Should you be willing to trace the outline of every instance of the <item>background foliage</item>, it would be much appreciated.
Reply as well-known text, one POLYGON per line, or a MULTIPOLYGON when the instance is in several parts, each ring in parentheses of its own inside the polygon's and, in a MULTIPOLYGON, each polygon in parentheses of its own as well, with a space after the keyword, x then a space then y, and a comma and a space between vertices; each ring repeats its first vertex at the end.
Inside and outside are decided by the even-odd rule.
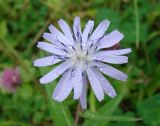
POLYGON ((22 82, 21 86, 17 89, 16 93, 11 94, 1 90, 0 93, 0 126, 70 126, 74 125, 91 126, 159 126, 160 124, 160 52, 160 0, 85 0, 0 0, 0 71, 2 72, 5 68, 18 67, 20 71, 22 82), (44 55, 44 53, 36 48, 36 42, 42 39, 41 36, 44 31, 47 31, 47 26, 52 23, 57 26, 57 20, 61 18, 65 19, 70 25, 76 15, 81 17, 83 29, 87 20, 91 19, 95 20, 96 25, 103 19, 109 19, 111 22, 108 32, 118 28, 125 36, 121 43, 121 48, 131 47, 133 51, 129 56, 129 63, 125 65, 120 66, 120 69, 127 73, 129 77, 125 83, 114 80, 110 80, 117 92, 118 95, 114 100, 106 96, 104 101, 100 103, 94 97, 93 92, 89 92, 88 97, 88 108, 85 112, 79 109, 78 102, 73 100, 71 95, 62 103, 57 103, 51 99, 52 92, 57 82, 55 81, 51 84, 43 86, 38 83, 38 78, 52 68, 45 68, 39 69, 32 66, 33 60, 44 55))

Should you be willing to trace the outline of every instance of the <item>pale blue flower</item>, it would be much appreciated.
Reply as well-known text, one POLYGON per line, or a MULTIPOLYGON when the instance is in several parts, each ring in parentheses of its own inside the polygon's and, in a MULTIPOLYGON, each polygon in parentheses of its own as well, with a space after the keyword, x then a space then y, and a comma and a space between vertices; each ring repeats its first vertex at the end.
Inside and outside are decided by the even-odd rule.
POLYGON ((123 55, 131 52, 130 48, 125 49, 113 50, 106 50, 106 48, 110 48, 120 42, 124 35, 117 30, 115 30, 109 34, 105 34, 106 31, 110 23, 108 20, 103 20, 93 32, 94 22, 95 21, 89 20, 86 26, 82 32, 80 24, 80 17, 75 17, 73 24, 73 31, 69 26, 64 20, 60 19, 58 23, 62 31, 62 32, 52 25, 49 26, 50 33, 44 33, 43 38, 49 42, 38 42, 37 47, 49 53, 51 55, 34 61, 34 66, 40 67, 49 66, 57 63, 61 63, 40 79, 40 84, 45 84, 49 83, 53 81, 60 76, 62 76, 55 89, 52 98, 60 102, 67 98, 73 88, 74 94, 74 99, 79 99, 82 107, 84 110, 87 106, 86 98, 88 82, 88 80, 92 88, 97 99, 100 101, 104 99, 104 92, 112 98, 116 96, 116 93, 114 89, 107 79, 102 75, 105 74, 110 77, 114 78, 118 80, 124 81, 127 79, 127 75, 120 71, 107 64, 123 64, 128 62, 128 57, 123 55))

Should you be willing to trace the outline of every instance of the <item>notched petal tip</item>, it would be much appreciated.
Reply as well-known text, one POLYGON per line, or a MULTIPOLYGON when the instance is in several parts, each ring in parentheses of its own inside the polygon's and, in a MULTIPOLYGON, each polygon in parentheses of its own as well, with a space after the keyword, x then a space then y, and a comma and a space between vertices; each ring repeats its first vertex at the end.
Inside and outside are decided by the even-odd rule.
POLYGON ((47 35, 46 31, 45 33, 42 34, 42 37, 46 37, 47 35))
POLYGON ((37 67, 36 62, 36 60, 34 60, 32 64, 32 65, 37 67))
POLYGON ((82 110, 84 110, 88 107, 82 107, 81 105, 82 110))
POLYGON ((58 21, 58 25, 60 23, 61 24, 62 23, 66 23, 61 17, 58 21))
POLYGON ((121 40, 122 39, 124 38, 124 34, 120 32, 121 36, 121 40))
POLYGON ((130 47, 128 53, 131 53, 132 51, 132 49, 130 47))
POLYGON ((48 27, 49 29, 53 27, 52 23, 51 25, 50 23, 48 27))
POLYGON ((41 77, 39 81, 40 83, 41 84, 46 84, 52 82, 50 81, 46 81, 42 76, 42 79, 41 77))
POLYGON ((48 27, 49 31, 52 32, 54 28, 54 27, 51 23, 48 27))
POLYGON ((40 47, 39 43, 38 41, 37 45, 38 49, 40 47))
POLYGON ((73 99, 75 100, 79 99, 79 96, 75 96, 74 94, 73 99))
POLYGON ((121 79, 119 80, 123 81, 127 81, 128 76, 127 75, 121 79))
POLYGON ((100 102, 104 100, 104 96, 103 98, 97 100, 100 102))
POLYGON ((88 22, 90 23, 88 24, 93 23, 94 23, 94 20, 89 20, 88 22))
POLYGON ((37 47, 41 49, 42 48, 42 44, 47 43, 47 42, 38 41, 37 43, 37 47))
POLYGON ((112 95, 108 94, 108 96, 110 96, 112 98, 114 98, 118 95, 116 93, 114 94, 110 94, 112 95))
POLYGON ((117 78, 117 80, 124 81, 124 82, 127 81, 128 75, 127 74, 122 72, 123 74, 117 78))
POLYGON ((53 99, 58 102, 61 102, 58 97, 59 96, 52 96, 52 100, 53 99))
POLYGON ((121 37, 122 40, 124 38, 124 34, 117 29, 115 29, 115 33, 116 31, 118 35, 119 34, 121 37))
POLYGON ((80 20, 80 18, 81 17, 77 16, 74 18, 80 20))
MULTIPOLYGON (((107 25, 107 29, 109 27, 110 23, 110 21, 106 19, 104 20, 99 24, 104 25, 105 28, 107 25)), ((105 31, 106 31, 106 30, 105 29, 105 31)))
POLYGON ((108 24, 110 24, 110 21, 107 19, 105 19, 104 22, 108 24))

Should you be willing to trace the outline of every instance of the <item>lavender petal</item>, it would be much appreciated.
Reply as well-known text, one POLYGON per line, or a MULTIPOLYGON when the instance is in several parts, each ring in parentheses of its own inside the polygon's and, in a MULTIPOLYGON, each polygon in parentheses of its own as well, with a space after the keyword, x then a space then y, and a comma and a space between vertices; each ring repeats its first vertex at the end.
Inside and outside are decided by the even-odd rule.
POLYGON ((73 77, 74 91, 74 99, 78 99, 81 95, 82 91, 82 83, 83 85, 82 76, 82 67, 81 66, 77 66, 77 67, 75 71, 75 75, 73 77))
POLYGON ((38 42, 38 43, 37 47, 41 49, 50 53, 56 54, 59 55, 64 55, 62 56, 66 55, 66 52, 65 52, 52 44, 44 42, 38 42))
POLYGON ((97 79, 98 77, 102 85, 104 92, 110 96, 110 97, 114 98, 116 95, 116 93, 114 89, 107 79, 97 70, 94 68, 93 68, 95 75, 96 73, 97 79))
POLYGON ((116 44, 120 42, 120 40, 125 36, 117 30, 114 30, 114 31, 103 37, 99 42, 100 43, 97 49, 99 50, 99 49, 111 47, 116 44))
POLYGON ((87 107, 87 99, 86 101, 87 93, 87 80, 86 73, 84 73, 83 79, 82 92, 80 98, 80 102, 82 109, 86 109, 87 107))
POLYGON ((53 81, 63 73, 70 67, 73 65, 70 61, 67 61, 62 63, 56 67, 51 71, 45 75, 40 79, 40 83, 43 84, 45 84, 53 81))
POLYGON ((126 80, 128 76, 124 73, 115 68, 112 67, 106 64, 99 62, 93 62, 92 65, 98 67, 96 68, 100 70, 100 71, 108 76, 109 76, 118 80, 125 81, 126 81, 126 80))
POLYGON ((96 41, 104 35, 110 23, 108 20, 103 20, 97 27, 95 30, 92 34, 89 40, 93 41, 97 40, 96 41))
POLYGON ((66 72, 64 73, 63 74, 60 80, 54 90, 53 95, 52 93, 52 98, 56 100, 59 93, 59 91, 60 93, 63 86, 64 80, 67 74, 67 72, 66 72))
POLYGON ((64 34, 60 32, 55 26, 51 24, 51 26, 50 24, 48 28, 49 30, 53 35, 57 35, 62 36, 64 34))
POLYGON ((89 65, 88 68, 86 70, 87 75, 90 83, 95 95, 99 101, 102 101, 104 98, 104 93, 100 82, 93 71, 91 67, 90 69, 89 65))
POLYGON ((100 51, 94 54, 96 56, 104 56, 105 57, 111 55, 123 55, 127 54, 131 52, 131 48, 126 48, 126 49, 112 50, 100 51))
POLYGON ((92 31, 94 26, 94 21, 89 20, 88 23, 87 23, 85 28, 82 34, 82 47, 85 51, 86 50, 85 46, 88 40, 89 33, 90 35, 92 31))
POLYGON ((43 33, 42 37, 46 40, 52 43, 54 43, 56 39, 55 36, 50 33, 43 33))
POLYGON ((80 22, 80 17, 75 17, 73 24, 73 28, 74 34, 75 37, 77 42, 80 42, 81 40, 82 34, 80 22))
POLYGON ((55 27, 52 25, 51 25, 48 27, 50 32, 51 32, 51 34, 47 33, 46 33, 42 36, 49 41, 55 44, 57 44, 59 42, 63 43, 64 45, 68 45, 72 44, 71 40, 68 38, 55 27))
POLYGON ((49 66, 57 63, 61 61, 60 59, 55 58, 55 56, 49 56, 47 57, 46 57, 35 60, 33 65, 39 67, 49 66))
POLYGON ((68 70, 64 77, 60 80, 57 86, 59 87, 56 87, 56 91, 53 96, 54 99, 60 102, 67 98, 73 88, 73 84, 74 83, 70 82, 71 74, 71 70, 72 69, 68 70))
POLYGON ((73 34, 72 34, 70 26, 63 20, 61 18, 58 22, 59 25, 66 37, 68 37, 72 43, 73 45, 74 43, 73 38, 73 34))
POLYGON ((128 57, 126 56, 116 56, 110 55, 105 57, 103 56, 93 56, 93 59, 104 62, 108 63, 117 64, 124 64, 128 62, 128 57))

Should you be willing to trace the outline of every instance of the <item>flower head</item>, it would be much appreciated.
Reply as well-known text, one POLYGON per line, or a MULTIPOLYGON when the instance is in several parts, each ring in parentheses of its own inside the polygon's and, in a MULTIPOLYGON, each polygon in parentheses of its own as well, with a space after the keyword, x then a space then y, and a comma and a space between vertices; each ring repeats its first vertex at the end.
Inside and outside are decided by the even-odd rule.
POLYGON ((124 81, 127 79, 127 75, 107 64, 123 64, 128 62, 128 57, 123 55, 131 52, 131 48, 115 50, 110 50, 109 48, 119 43, 124 36, 124 35, 117 30, 115 30, 109 34, 105 34, 106 31, 110 23, 108 20, 103 20, 97 27, 93 32, 94 22, 95 21, 89 20, 86 26, 82 32, 80 24, 80 17, 75 17, 73 24, 73 31, 69 26, 64 20, 60 19, 58 23, 62 31, 61 33, 57 28, 52 25, 49 26, 50 33, 44 33, 43 38, 49 42, 38 42, 37 47, 51 54, 46 57, 38 59, 34 61, 34 66, 40 67, 49 66, 60 62, 61 63, 40 79, 40 84, 45 84, 53 81, 57 78, 62 75, 62 76, 55 89, 52 97, 56 100, 60 102, 64 100, 70 93, 73 88, 74 94, 74 99, 79 99, 83 109, 87 107, 86 97, 88 80, 93 90, 95 95, 99 101, 104 100, 104 92, 112 98, 116 96, 116 92, 109 82, 101 73, 105 74, 110 77, 114 78, 118 80, 124 81), (108 50, 103 50, 107 48, 108 50))
POLYGON ((18 69, 17 68, 15 69, 5 69, 2 74, 1 79, 1 81, 2 85, 1 83, 2 88, 3 88, 10 92, 14 93, 19 85, 21 84, 20 77, 20 75, 18 69))

